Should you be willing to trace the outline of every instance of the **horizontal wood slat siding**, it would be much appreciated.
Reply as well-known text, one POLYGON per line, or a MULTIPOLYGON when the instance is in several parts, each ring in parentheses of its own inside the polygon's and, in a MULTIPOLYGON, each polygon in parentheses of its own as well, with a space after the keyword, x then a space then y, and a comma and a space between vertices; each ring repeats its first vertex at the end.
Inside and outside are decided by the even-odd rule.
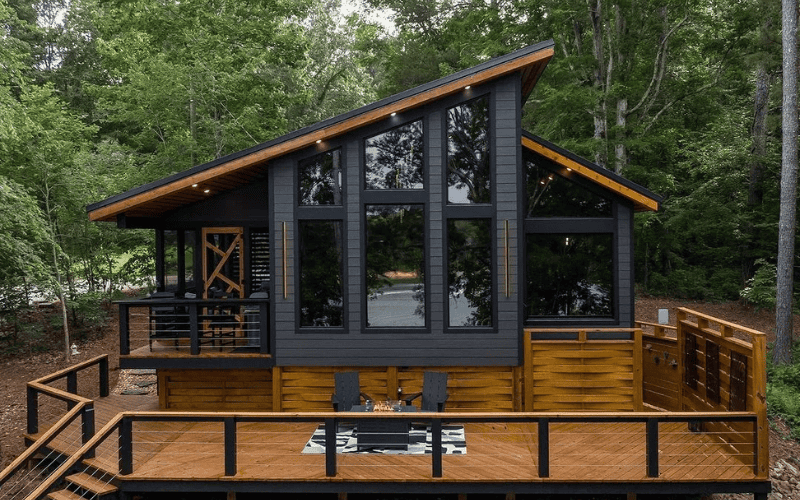
POLYGON ((159 396, 161 409, 178 410, 211 411, 272 411, 273 405, 272 371, 268 370, 160 370, 158 374, 159 396))
MULTIPOLYGON (((160 403, 161 409, 213 411, 283 411, 289 412, 332 411, 331 396, 334 391, 334 372, 350 370, 331 367, 283 367, 270 370, 159 370, 160 403)), ((479 411, 498 411, 509 412, 521 409, 519 392, 521 388, 520 371, 514 367, 431 367, 425 368, 362 367, 354 369, 359 372, 361 390, 376 400, 397 399, 421 392, 424 371, 442 371, 448 373, 448 396, 445 410, 462 412, 479 411)))
POLYGON ((525 376, 525 411, 642 411, 641 374, 641 331, 637 330, 633 335, 633 340, 587 340, 585 332, 580 333, 577 340, 531 340, 531 335, 536 329, 526 330, 526 343, 525 376))

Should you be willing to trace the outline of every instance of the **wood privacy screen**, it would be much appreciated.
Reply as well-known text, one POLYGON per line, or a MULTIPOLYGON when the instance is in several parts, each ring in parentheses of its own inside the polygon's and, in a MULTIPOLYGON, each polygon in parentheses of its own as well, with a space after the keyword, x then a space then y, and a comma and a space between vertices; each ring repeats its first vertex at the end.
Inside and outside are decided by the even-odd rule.
MULTIPOLYGON (((706 412, 746 411, 758 414, 757 430, 758 436, 758 474, 767 473, 768 434, 766 418, 766 337, 764 333, 734 324, 685 308, 677 308, 677 326, 666 327, 644 323, 638 325, 655 327, 653 333, 644 333, 642 352, 644 403, 668 410, 706 412)), ((736 449, 743 453, 753 453, 752 439, 748 437, 754 431, 747 423, 709 423, 696 430, 726 433, 736 449)))
POLYGON ((642 411, 642 395, 641 348, 642 330, 622 328, 574 329, 525 329, 524 358, 524 411, 642 411))

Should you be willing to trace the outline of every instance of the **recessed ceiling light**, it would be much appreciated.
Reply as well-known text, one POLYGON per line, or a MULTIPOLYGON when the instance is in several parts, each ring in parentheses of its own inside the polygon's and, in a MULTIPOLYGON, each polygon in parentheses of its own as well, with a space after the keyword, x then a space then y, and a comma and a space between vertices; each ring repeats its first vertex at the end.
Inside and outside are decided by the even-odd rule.
POLYGON ((469 90, 471 87, 472 86, 468 85, 464 87, 464 90, 469 90))
POLYGON ((392 112, 391 115, 392 117, 396 116, 397 113, 396 112, 392 112))
POLYGON ((315 143, 319 144, 323 141, 320 139, 319 139, 315 141, 317 142, 315 143))
POLYGON ((194 188, 196 188, 199 186, 197 185, 199 184, 196 183, 192 184, 193 189, 194 188))
POLYGON ((207 194, 210 193, 210 189, 205 189, 204 192, 205 193, 207 194))

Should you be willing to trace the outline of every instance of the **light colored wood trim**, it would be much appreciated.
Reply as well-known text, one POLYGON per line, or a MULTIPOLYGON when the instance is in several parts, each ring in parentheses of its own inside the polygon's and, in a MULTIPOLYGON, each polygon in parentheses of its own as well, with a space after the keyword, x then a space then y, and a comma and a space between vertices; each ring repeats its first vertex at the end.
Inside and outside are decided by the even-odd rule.
POLYGON ((647 210, 658 211, 659 205, 657 201, 639 193, 638 192, 588 168, 573 160, 550 149, 526 137, 522 137, 523 146, 544 156, 555 162, 568 168, 591 181, 604 187, 618 194, 623 197, 632 201, 639 207, 647 210))
POLYGON ((131 208, 169 195, 182 190, 191 189, 193 184, 201 184, 209 180, 227 173, 237 171, 310 146, 319 141, 325 141, 353 130, 379 121, 397 113, 418 107, 437 99, 460 92, 467 86, 476 85, 514 72, 525 66, 546 62, 554 55, 554 49, 547 48, 507 62, 426 91, 360 114, 356 116, 261 150, 153 189, 97 209, 89 213, 89 218, 94 221, 109 220, 131 208))
POLYGON ((283 395, 282 390, 283 384, 282 375, 282 371, 281 367, 276 366, 272 368, 273 406, 273 412, 282 412, 282 401, 283 395))
POLYGON ((534 386, 533 363, 533 353, 532 348, 531 333, 529 330, 525 330, 523 336, 524 347, 523 350, 524 374, 524 408, 527 413, 533 411, 533 398, 534 386))
POLYGON ((634 334, 633 363, 633 385, 634 411, 643 411, 643 382, 642 353, 642 331, 638 329, 634 334))
POLYGON ((766 345, 766 335, 759 335, 754 338, 753 347, 753 375, 752 380, 753 408, 756 412, 758 416, 757 465, 757 476, 764 478, 769 478, 769 423, 767 419, 766 389, 766 358, 767 354, 766 345))

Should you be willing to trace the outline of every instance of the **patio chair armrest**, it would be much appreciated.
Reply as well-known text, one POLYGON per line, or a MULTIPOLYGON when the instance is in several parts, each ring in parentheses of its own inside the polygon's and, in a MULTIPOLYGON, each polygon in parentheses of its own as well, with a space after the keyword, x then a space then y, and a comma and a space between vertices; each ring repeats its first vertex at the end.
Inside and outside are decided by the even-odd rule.
POLYGON ((420 392, 413 394, 406 397, 401 400, 405 402, 406 406, 410 406, 414 400, 422 396, 423 392, 420 392))

